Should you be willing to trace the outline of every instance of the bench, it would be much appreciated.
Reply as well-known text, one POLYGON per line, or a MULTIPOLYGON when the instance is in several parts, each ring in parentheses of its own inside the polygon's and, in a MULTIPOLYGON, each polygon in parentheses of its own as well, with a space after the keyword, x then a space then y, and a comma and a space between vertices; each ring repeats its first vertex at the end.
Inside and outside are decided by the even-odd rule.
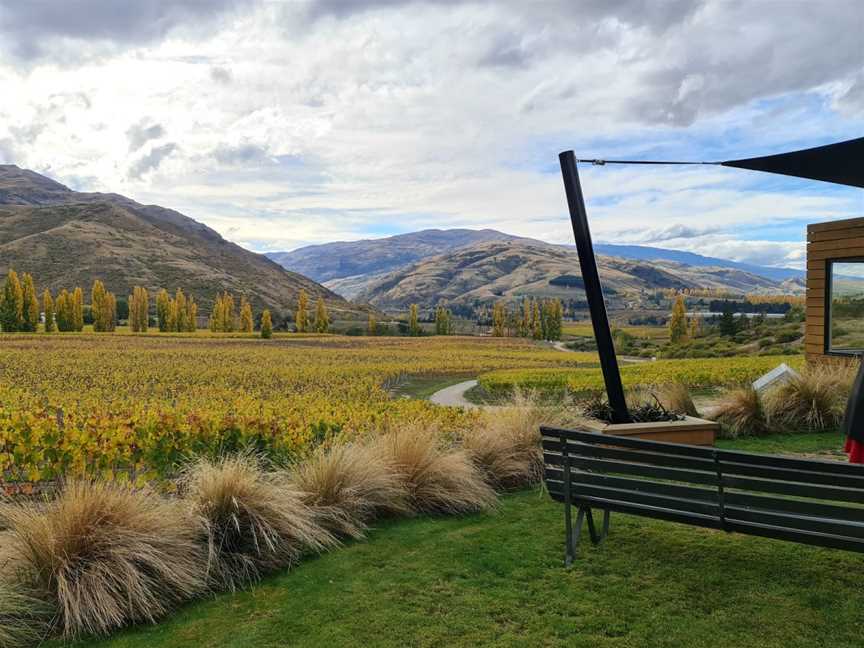
POLYGON ((812 460, 621 437, 580 430, 568 430, 541 426, 546 488, 553 499, 564 504, 566 536, 565 564, 569 566, 574 560, 582 527, 587 520, 591 543, 600 544, 608 534, 611 511, 720 530, 864 553, 864 467, 830 460, 812 460), (604 512, 600 529, 593 516, 594 510, 604 512), (572 519, 573 506, 578 507, 575 524, 572 519))

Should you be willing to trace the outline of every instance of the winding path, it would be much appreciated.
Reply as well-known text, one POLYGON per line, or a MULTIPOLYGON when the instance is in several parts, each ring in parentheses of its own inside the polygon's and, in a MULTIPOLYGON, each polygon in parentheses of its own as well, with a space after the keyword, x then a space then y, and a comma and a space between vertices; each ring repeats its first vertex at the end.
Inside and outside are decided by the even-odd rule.
POLYGON ((478 384, 478 380, 470 380, 447 387, 436 392, 429 397, 430 401, 439 405, 459 407, 470 409, 476 409, 478 406, 468 401, 465 397, 466 392, 478 384))

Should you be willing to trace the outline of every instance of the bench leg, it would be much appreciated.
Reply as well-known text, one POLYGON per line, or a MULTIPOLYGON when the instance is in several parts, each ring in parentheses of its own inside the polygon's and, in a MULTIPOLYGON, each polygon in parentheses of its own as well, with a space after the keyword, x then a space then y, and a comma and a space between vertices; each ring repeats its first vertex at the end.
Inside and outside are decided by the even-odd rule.
POLYGON ((604 510, 601 530, 598 534, 591 507, 580 506, 578 510, 575 525, 571 523, 570 507, 568 505, 565 509, 566 540, 565 566, 569 566, 573 563, 579 543, 583 524, 587 520, 590 539, 593 545, 600 545, 608 535, 610 524, 610 510, 604 510))

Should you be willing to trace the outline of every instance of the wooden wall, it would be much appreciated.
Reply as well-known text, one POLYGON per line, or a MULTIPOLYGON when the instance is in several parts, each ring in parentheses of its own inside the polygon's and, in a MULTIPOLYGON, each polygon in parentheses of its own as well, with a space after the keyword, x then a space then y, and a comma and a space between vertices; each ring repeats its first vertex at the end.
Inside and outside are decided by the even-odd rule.
POLYGON ((808 359, 817 359, 824 356, 825 344, 825 302, 827 259, 864 258, 864 217, 847 220, 808 225, 807 248, 807 280, 806 303, 805 348, 808 359))

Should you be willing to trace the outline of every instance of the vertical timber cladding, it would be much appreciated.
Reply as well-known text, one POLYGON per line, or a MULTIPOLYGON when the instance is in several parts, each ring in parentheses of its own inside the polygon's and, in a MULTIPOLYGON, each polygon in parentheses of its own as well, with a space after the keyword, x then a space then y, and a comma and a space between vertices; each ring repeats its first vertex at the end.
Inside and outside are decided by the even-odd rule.
POLYGON ((828 261, 849 258, 864 258, 864 218, 851 219, 809 225, 807 232, 807 269, 805 349, 808 360, 824 358, 826 350, 826 328, 827 324, 826 299, 826 275, 828 261))

